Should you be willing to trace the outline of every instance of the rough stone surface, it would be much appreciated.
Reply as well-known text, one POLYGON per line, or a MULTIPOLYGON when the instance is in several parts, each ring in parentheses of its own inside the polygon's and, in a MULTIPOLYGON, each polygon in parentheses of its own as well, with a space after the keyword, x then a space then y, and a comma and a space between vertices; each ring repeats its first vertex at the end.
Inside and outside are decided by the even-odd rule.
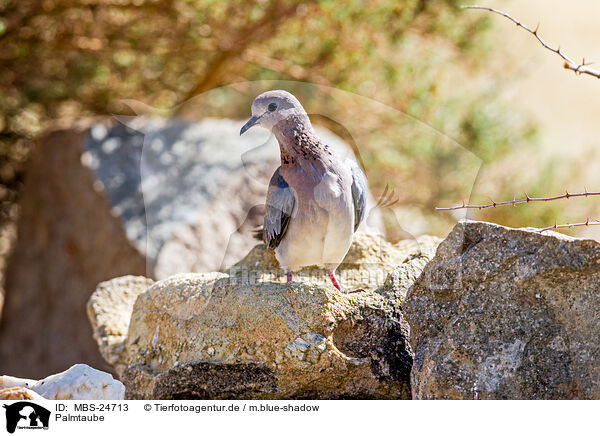
POLYGON ((100 352, 106 361, 113 366, 118 374, 122 369, 119 362, 123 361, 124 344, 134 303, 139 294, 147 290, 154 281, 145 277, 133 276, 126 276, 100 283, 88 302, 87 307, 87 312, 93 331, 93 335, 98 345, 100 352))
POLYGON ((593 240, 577 239, 551 232, 540 233, 529 229, 512 229, 489 223, 461 221, 439 246, 437 253, 410 290, 402 308, 411 327, 411 343, 416 355, 411 377, 414 399, 600 399, 600 243, 593 240))
MULTIPOLYGON (((404 240, 393 244, 386 241, 380 234, 371 232, 360 232, 355 235, 349 251, 344 260, 338 268, 337 273, 341 285, 350 290, 362 289, 369 290, 375 290, 380 288, 390 273, 397 274, 401 271, 405 271, 404 275, 395 282, 389 284, 389 288, 396 289, 404 284, 411 284, 419 275, 428 259, 432 257, 441 239, 430 236, 421 236, 415 239, 404 240)), ((286 282, 286 273, 279 265, 272 250, 267 249, 262 243, 254 247, 245 257, 225 272, 239 280, 248 281, 267 281, 286 282)), ((294 274, 294 281, 317 283, 325 285, 330 283, 326 271, 313 267, 307 267, 294 274)), ((402 297, 406 294, 406 290, 402 290, 402 297)))
POLYGON ((129 367, 121 377, 128 387, 127 396, 132 398, 319 398, 365 397, 370 398, 409 398, 408 379, 412 358, 407 342, 408 331, 399 313, 394 313, 381 296, 371 292, 344 295, 332 288, 306 283, 283 284, 263 282, 251 286, 235 283, 227 275, 217 274, 179 275, 155 284, 136 301, 126 344, 129 367), (135 382, 140 379, 149 379, 144 383, 135 382), (135 383, 137 390, 129 389, 135 383))
MULTIPOLYGON (((268 181, 278 162, 279 149, 269 132, 257 129, 239 137, 240 121, 208 119, 199 122, 139 117, 128 122, 128 126, 96 124, 91 127, 53 132, 35 146, 27 172, 20 203, 21 211, 13 253, 7 261, 4 310, 0 328, 0 371, 28 377, 42 377, 78 362, 85 362, 101 369, 107 369, 92 338, 85 314, 85 304, 98 282, 129 274, 163 278, 178 272, 198 272, 224 269, 245 255, 255 243, 250 230, 261 223, 268 181), (28 329, 22 326, 24 313, 28 315, 28 329)), ((349 154, 351 149, 332 133, 320 132, 333 147, 349 154)))
POLYGON ((119 400, 124 398, 125 386, 119 381, 114 379, 111 374, 97 370, 85 364, 77 364, 63 372, 49 376, 41 380, 24 379, 8 376, 0 376, 0 389, 13 390, 23 389, 32 391, 44 398, 55 400, 119 400))
MULTIPOLYGON (((420 275, 419 267, 409 268, 410 263, 423 264, 423 258, 432 256, 438 242, 437 238, 423 238, 420 243, 410 241, 393 245, 380 241, 371 235, 360 235, 349 253, 346 271, 375 268, 371 262, 385 260, 397 262, 399 270, 411 270, 395 283, 376 286, 376 282, 359 282, 366 291, 343 295, 330 285, 312 282, 310 274, 299 274, 292 284, 279 283, 266 272, 277 270, 277 262, 259 245, 234 269, 238 274, 211 273, 178 275, 154 284, 135 301, 125 345, 114 345, 125 352, 104 354, 120 357, 123 361, 114 362, 127 388, 127 397, 134 399, 239 398, 410 398, 408 381, 413 356, 407 342, 407 326, 399 309, 402 291, 420 275), (240 273, 244 264, 258 272, 251 278, 240 273), (382 295, 386 292, 396 299, 382 295)), ((99 290, 119 288, 111 281, 99 290)), ((110 299, 97 299, 98 304, 106 304, 110 299)), ((126 279, 118 284, 128 286, 126 279)))

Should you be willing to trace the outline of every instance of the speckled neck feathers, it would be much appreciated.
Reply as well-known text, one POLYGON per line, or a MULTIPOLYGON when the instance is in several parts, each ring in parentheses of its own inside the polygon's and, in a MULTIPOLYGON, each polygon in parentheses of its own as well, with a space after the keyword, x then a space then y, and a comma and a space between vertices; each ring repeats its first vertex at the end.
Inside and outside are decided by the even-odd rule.
POLYGON ((281 165, 296 165, 299 158, 311 160, 322 160, 331 156, 331 153, 328 146, 321 141, 315 133, 307 116, 299 116, 295 115, 280 122, 273 127, 273 131, 278 141, 280 147, 281 161, 281 165))

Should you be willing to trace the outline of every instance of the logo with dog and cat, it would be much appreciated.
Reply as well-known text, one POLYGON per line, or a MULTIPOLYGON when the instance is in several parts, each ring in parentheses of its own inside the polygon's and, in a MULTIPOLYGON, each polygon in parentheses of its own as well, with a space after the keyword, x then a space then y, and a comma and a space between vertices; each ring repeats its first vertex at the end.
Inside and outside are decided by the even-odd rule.
POLYGON ((37 404, 26 401, 21 401, 8 405, 4 405, 6 418, 6 428, 9 433, 14 433, 16 429, 48 429, 51 412, 45 408, 37 404))

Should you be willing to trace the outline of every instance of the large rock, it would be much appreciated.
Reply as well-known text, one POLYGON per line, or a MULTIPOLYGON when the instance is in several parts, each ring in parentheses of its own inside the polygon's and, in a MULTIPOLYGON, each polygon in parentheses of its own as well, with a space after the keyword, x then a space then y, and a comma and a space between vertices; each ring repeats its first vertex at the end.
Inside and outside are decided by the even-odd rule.
MULTIPOLYGON (((344 295, 328 284, 315 282, 314 278, 325 273, 310 269, 298 275, 294 283, 279 283, 280 274, 270 274, 276 266, 269 252, 259 245, 233 269, 237 274, 214 273, 177 275, 154 284, 136 300, 124 344, 111 344, 117 351, 107 351, 126 386, 126 396, 133 399, 236 398, 410 398, 409 376, 413 355, 407 342, 408 330, 398 306, 403 292, 421 272, 417 267, 396 284, 361 280, 344 284, 360 284, 364 291, 344 295), (245 267, 254 272, 248 276, 238 275, 245 267)), ((438 240, 426 237, 417 241, 407 241, 392 245, 381 241, 367 249, 367 241, 378 241, 374 236, 363 235, 358 237, 348 257, 351 261, 345 266, 346 271, 371 272, 375 270, 373 259, 392 259, 397 263, 378 267, 388 271, 395 271, 394 265, 407 272, 408 265, 433 256, 438 240)), ((128 289, 127 280, 121 280, 116 286, 114 280, 101 286, 93 297, 95 303, 89 307, 92 313, 104 306, 104 312, 114 298, 105 292, 133 295, 128 289)), ((101 348, 107 343, 98 337, 101 348)), ((91 313, 92 322, 99 318, 91 313)))
POLYGON ((410 290, 402 307, 411 327, 410 340, 416 355, 411 377, 414 399, 600 399, 600 243, 593 240, 578 239, 551 232, 540 233, 532 229, 512 229, 489 223, 461 221, 439 247, 436 255, 410 290))
POLYGON ((337 398, 344 397, 409 398, 408 379, 412 358, 407 342, 408 331, 400 316, 386 306, 383 297, 371 292, 344 295, 332 288, 307 283, 288 285, 264 282, 251 285, 240 284, 222 273, 193 275, 178 275, 154 285, 136 301, 126 344, 128 367, 121 376, 128 387, 129 398, 298 398, 337 398))
POLYGON ((93 329, 93 336, 103 357, 118 373, 122 372, 124 345, 134 304, 139 294, 143 293, 154 281, 145 277, 126 276, 100 283, 88 301, 87 308, 88 317, 93 329))
MULTIPOLYGON (((261 223, 268 181, 278 162, 278 147, 269 132, 257 128, 239 137, 240 121, 209 119, 195 123, 180 120, 139 117, 128 121, 128 126, 96 124, 91 127, 54 132, 36 145, 29 167, 21 199, 17 242, 7 265, 5 307, 0 326, 0 371, 31 377, 39 377, 78 362, 85 362, 102 369, 108 369, 92 339, 85 315, 85 304, 96 285, 103 280, 130 274, 163 279, 177 272, 222 270, 240 259, 255 243, 249 230, 261 223), (27 314, 27 329, 23 325, 23 314, 27 314)), ((331 133, 319 131, 332 146, 344 154, 351 155, 351 149, 331 133)))

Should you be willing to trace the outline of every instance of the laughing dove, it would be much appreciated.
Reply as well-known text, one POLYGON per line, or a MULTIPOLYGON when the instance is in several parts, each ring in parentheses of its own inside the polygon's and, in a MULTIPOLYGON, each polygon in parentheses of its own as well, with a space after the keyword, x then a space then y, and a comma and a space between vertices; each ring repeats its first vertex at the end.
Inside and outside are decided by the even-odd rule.
POLYGON ((354 160, 340 158, 317 136, 303 107, 292 94, 281 90, 272 90, 259 95, 252 104, 252 116, 241 129, 240 135, 253 126, 258 125, 271 130, 276 137, 280 147, 281 165, 274 173, 270 181, 266 201, 267 211, 264 219, 263 238, 266 245, 275 251, 275 255, 281 266, 287 273, 288 282, 292 280, 292 272, 306 266, 316 265, 326 270, 334 286, 341 291, 335 272, 349 250, 355 232, 365 215, 367 197, 365 176, 354 160))

